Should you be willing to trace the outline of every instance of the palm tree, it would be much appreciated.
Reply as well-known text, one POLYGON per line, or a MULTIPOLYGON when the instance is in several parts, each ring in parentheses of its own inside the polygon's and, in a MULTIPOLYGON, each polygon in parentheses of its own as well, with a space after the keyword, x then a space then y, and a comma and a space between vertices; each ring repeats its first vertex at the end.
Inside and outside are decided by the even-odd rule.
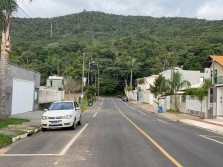
POLYGON ((169 89, 169 93, 172 94, 174 94, 174 102, 175 110, 179 111, 177 104, 177 93, 180 89, 181 87, 185 86, 189 86, 190 84, 190 82, 186 80, 182 80, 182 76, 180 72, 178 71, 174 72, 176 71, 172 70, 171 75, 170 81, 169 79, 168 81, 169 89))
POLYGON ((152 94, 154 94, 155 97, 158 101, 158 107, 159 105, 159 99, 160 95, 161 95, 167 91, 167 87, 165 77, 160 74, 155 80, 153 85, 151 84, 150 83, 150 87, 149 89, 152 94))

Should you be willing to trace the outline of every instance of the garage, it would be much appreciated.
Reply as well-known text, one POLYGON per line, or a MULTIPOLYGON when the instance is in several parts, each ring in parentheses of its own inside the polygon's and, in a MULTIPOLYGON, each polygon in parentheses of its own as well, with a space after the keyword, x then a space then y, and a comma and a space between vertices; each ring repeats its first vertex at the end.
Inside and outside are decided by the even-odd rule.
POLYGON ((12 115, 29 111, 33 111, 34 99, 34 90, 35 90, 34 86, 34 82, 30 81, 23 80, 17 79, 13 79, 13 85, 12 96, 12 100, 11 115, 12 115))

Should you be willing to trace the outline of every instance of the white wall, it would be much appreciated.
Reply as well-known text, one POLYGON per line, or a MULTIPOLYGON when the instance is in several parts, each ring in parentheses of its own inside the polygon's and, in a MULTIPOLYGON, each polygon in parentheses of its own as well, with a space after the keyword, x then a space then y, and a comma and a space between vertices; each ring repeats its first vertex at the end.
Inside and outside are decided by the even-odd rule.
POLYGON ((12 102, 11 115, 12 115, 29 111, 33 111, 34 99, 34 82, 30 81, 15 79, 13 79, 13 87, 12 98, 12 102))
POLYGON ((158 75, 151 75, 153 76, 145 77, 144 76, 145 82, 144 84, 138 84, 137 87, 140 87, 141 90, 145 90, 144 91, 149 89, 150 88, 150 84, 153 84, 157 76, 158 75))
MULTIPOLYGON (((188 94, 186 101, 186 112, 189 113, 199 116, 201 113, 201 102, 195 97, 194 99, 190 99, 190 97, 188 94)), ((205 113, 205 117, 207 117, 208 108, 207 103, 208 105, 208 101, 207 97, 205 97, 202 102, 202 112, 205 113)))
MULTIPOLYGON (((174 68, 175 72, 178 71, 182 76, 182 80, 186 80, 190 82, 191 86, 192 85, 200 84, 200 79, 202 75, 200 72, 200 71, 184 70, 180 68, 176 67, 174 68), (191 77, 192 76, 194 77, 191 77)), ((169 70, 167 70, 160 73, 161 74, 166 78, 164 79, 170 79, 171 77, 171 72, 173 71, 169 70)))
POLYGON ((47 89, 40 89, 39 92, 39 96, 38 103, 41 104, 46 103, 50 103, 52 102, 64 100, 64 91, 60 91, 47 89))
POLYGON ((223 116, 223 87, 218 87, 217 90, 217 116, 223 116))

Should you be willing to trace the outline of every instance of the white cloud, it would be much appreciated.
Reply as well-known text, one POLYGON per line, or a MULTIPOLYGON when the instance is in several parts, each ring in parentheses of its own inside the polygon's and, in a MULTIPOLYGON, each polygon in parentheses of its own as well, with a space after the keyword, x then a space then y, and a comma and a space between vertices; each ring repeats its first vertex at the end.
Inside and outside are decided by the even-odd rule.
POLYGON ((223 13, 222 11, 223 1, 219 0, 215 0, 215 1, 208 2, 202 6, 197 10, 197 14, 196 14, 198 18, 204 18, 209 19, 211 20, 216 19, 220 20, 223 19, 223 13))
MULTIPOLYGON (((223 15, 221 12, 221 6, 223 6, 223 0, 35 0, 31 3, 27 3, 28 0, 17 0, 21 8, 31 17, 52 17, 65 15, 80 12, 86 9, 88 11, 101 11, 107 13, 117 14, 122 15, 136 15, 149 16, 160 17, 164 16, 169 17, 194 17, 210 19, 223 19, 223 15)), ((18 16, 25 15, 20 10, 18 16)))

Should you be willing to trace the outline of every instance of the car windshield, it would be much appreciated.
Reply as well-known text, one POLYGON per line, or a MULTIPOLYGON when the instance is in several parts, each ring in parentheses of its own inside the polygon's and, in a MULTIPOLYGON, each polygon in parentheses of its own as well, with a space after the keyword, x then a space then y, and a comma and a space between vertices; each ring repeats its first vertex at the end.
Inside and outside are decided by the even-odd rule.
POLYGON ((49 108, 49 110, 64 110, 73 109, 74 107, 72 102, 61 102, 57 103, 52 103, 49 108))

